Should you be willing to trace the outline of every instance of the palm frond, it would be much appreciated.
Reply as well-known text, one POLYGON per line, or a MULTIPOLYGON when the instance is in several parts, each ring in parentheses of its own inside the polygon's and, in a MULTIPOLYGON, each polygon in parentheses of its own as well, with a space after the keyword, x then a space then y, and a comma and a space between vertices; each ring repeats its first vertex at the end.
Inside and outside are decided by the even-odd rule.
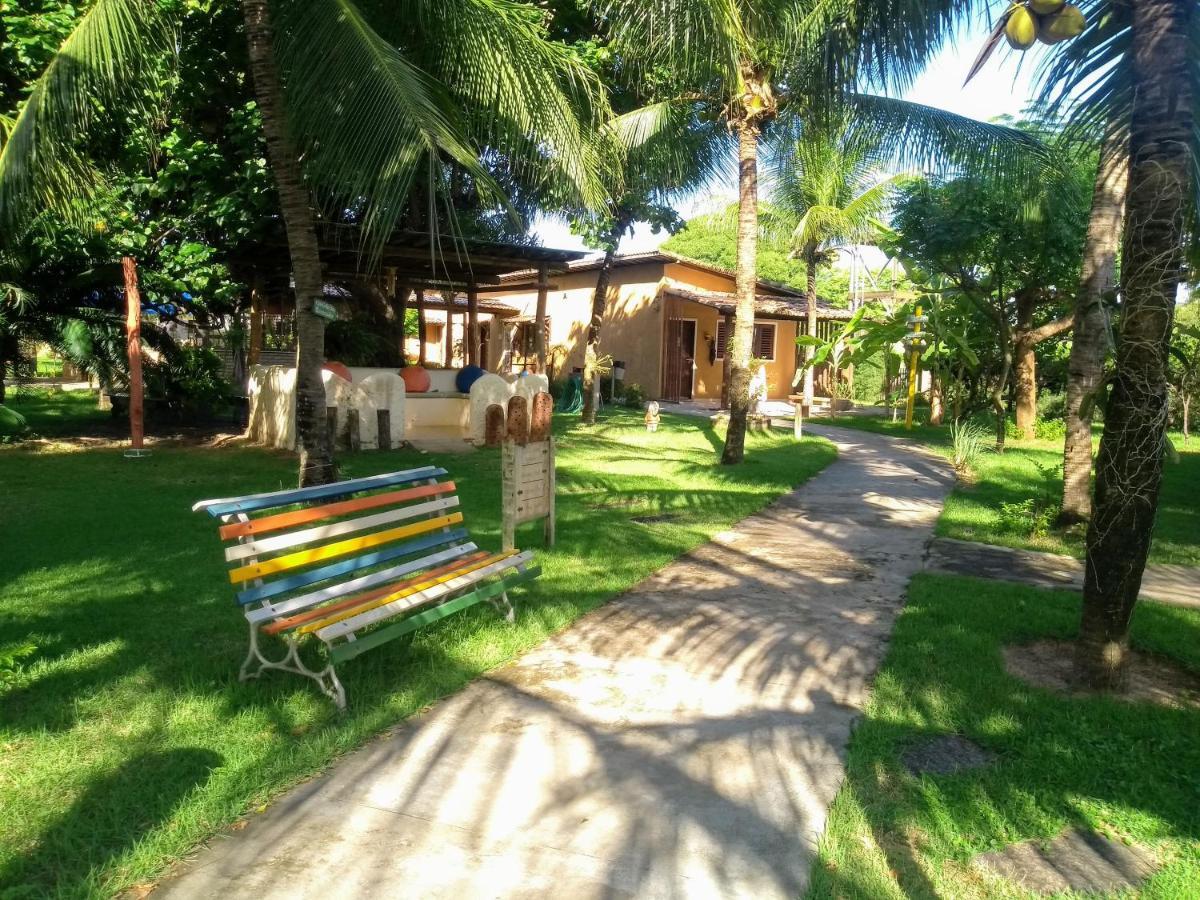
POLYGON ((136 114, 147 112, 153 79, 160 74, 163 61, 171 58, 174 46, 174 22, 165 5, 137 0, 95 0, 36 82, 16 116, 0 133, 0 231, 7 232, 45 208, 68 212, 72 202, 86 196, 101 180, 81 151, 81 140, 103 108, 136 114))
POLYGON ((316 192, 330 204, 358 207, 364 252, 374 259, 397 225, 416 179, 429 177, 432 164, 442 154, 467 171, 486 192, 493 182, 462 136, 462 125, 446 92, 375 31, 352 0, 285 0, 279 7, 276 30, 276 54, 284 84, 288 125, 316 192))

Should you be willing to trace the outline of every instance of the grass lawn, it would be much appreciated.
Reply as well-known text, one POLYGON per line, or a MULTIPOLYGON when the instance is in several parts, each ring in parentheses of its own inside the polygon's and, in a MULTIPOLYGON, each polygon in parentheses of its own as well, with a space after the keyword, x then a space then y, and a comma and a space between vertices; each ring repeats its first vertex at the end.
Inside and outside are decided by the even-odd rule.
MULTIPOLYGON (((816 438, 797 444, 783 433, 749 436, 747 462, 733 469, 716 465, 721 442, 706 420, 666 416, 657 434, 646 433, 639 414, 616 412, 590 431, 558 418, 558 547, 537 554, 545 574, 513 595, 519 619, 509 627, 485 604, 420 631, 409 651, 382 648, 340 667, 351 707, 344 717, 306 680, 278 674, 242 686, 235 677, 245 651, 245 626, 233 602, 213 521, 188 509, 196 499, 284 488, 294 482, 294 459, 253 449, 161 448, 144 460, 125 460, 117 449, 37 454, 18 446, 1 449, 0 647, 33 638, 39 649, 9 683, 0 687, 0 896, 107 896, 155 878, 171 860, 384 729, 516 655, 820 470, 836 456, 832 444, 816 438), (629 523, 631 517, 668 511, 679 517, 652 527, 629 523)), ((343 474, 353 477, 439 461, 458 483, 466 522, 485 549, 499 546, 499 451, 436 459, 407 450, 345 457, 343 474)), ((518 533, 518 546, 538 549, 536 525, 518 533)))
MULTIPOLYGON (((914 578, 863 720, 852 737, 846 782, 833 806, 810 891, 811 898, 1022 897, 1027 894, 986 879, 967 864, 973 855, 1026 839, 1049 840, 1068 827, 1088 827, 1153 848, 1164 865, 1137 895, 1148 898, 1188 898, 1200 895, 1200 712, 1106 699, 1069 699, 1027 686, 1003 671, 1002 645, 1043 637, 1070 638, 1075 634, 1079 612, 1079 594, 922 573, 914 578), (997 762, 989 768, 940 777, 911 775, 900 763, 900 754, 915 740, 947 732, 960 733, 996 754, 997 762)), ((1200 672, 1200 613, 1142 602, 1133 621, 1134 646, 1166 655, 1200 672)))
MULTIPOLYGON (((1061 498, 1062 441, 1024 441, 1009 439, 1004 454, 985 453, 975 468, 975 483, 958 485, 948 499, 936 530, 942 536, 1005 546, 1033 549, 1082 557, 1084 553, 1084 531, 1080 528, 1065 530, 1053 528, 1037 533, 1030 532, 1031 517, 1014 508, 1006 514, 1003 504, 1016 504, 1043 494, 1050 503, 1057 504, 1061 498)), ((1171 438, 1179 454, 1179 462, 1165 464, 1163 486, 1149 562, 1200 566, 1200 440, 1194 438, 1187 445, 1178 433, 1171 438)), ((902 424, 875 417, 843 417, 820 422, 914 439, 944 454, 950 451, 949 427, 918 426, 906 432, 902 424)))
POLYGON ((7 394, 6 405, 23 416, 31 433, 40 437, 57 437, 110 429, 112 424, 111 412, 98 409, 95 394, 90 391, 72 391, 50 390, 43 388, 14 388, 10 386, 7 394))

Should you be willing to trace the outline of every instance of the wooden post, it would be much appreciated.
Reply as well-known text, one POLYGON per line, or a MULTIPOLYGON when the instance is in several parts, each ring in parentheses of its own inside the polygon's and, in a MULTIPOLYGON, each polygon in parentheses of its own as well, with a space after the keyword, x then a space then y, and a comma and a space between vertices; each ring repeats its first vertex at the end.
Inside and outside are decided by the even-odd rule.
POLYGON ((546 312, 549 286, 547 266, 543 265, 538 268, 536 313, 535 322, 535 346, 537 361, 537 370, 539 374, 546 372, 546 363, 547 353, 545 328, 546 312))
POLYGON ((386 451, 392 449, 390 430, 390 409, 377 409, 377 449, 386 451))
POLYGON ((444 363, 447 368, 453 368, 454 364, 453 351, 453 298, 454 292, 446 289, 443 293, 446 304, 446 314, 444 340, 444 363))
POLYGON ((141 309, 136 262, 132 257, 124 256, 122 262, 127 311, 127 349, 129 369, 129 411, 131 434, 131 448, 137 452, 143 449, 144 428, 143 384, 140 339, 140 315, 141 309))
POLYGON ((418 363, 423 368, 426 363, 426 322, 424 298, 424 291, 421 287, 416 290, 416 302, 418 321, 419 345, 418 363))
POLYGON ((480 365, 480 332, 478 314, 478 291, 476 285, 470 285, 467 292, 468 316, 467 339, 467 362, 471 365, 480 365))
POLYGON ((732 363, 728 345, 733 333, 733 316, 727 312, 724 316, 726 346, 719 348, 723 355, 723 367, 721 401, 722 408, 727 410, 730 406, 730 385, 732 370, 732 363))
POLYGON ((359 412, 356 408, 350 407, 347 412, 347 448, 352 452, 358 452, 361 448, 361 437, 359 412))
POLYGON ((260 358, 264 342, 264 315, 262 289, 262 276, 256 270, 250 292, 250 326, 249 343, 247 355, 247 365, 252 366, 257 364, 260 358))
POLYGON ((331 448, 336 447, 338 434, 337 433, 337 406, 327 406, 327 421, 326 421, 329 444, 331 448))
POLYGON ((400 325, 400 368, 407 367, 407 340, 406 323, 410 292, 410 288, 405 284, 400 284, 397 291, 396 310, 400 325))

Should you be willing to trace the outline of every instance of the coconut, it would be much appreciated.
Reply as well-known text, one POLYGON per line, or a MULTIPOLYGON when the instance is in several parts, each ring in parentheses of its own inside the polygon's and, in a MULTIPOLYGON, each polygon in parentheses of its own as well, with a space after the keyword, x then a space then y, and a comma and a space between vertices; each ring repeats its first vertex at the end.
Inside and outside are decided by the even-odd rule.
POLYGON ((1031 11, 1039 16, 1048 16, 1057 12, 1064 6, 1066 0, 1029 0, 1028 5, 1031 11))
POLYGON ((1045 44, 1052 45, 1078 36, 1085 29, 1086 23, 1085 17, 1079 8, 1073 5, 1068 4, 1063 6, 1061 10, 1040 20, 1037 31, 1037 38, 1045 44))
POLYGON ((1012 10, 1005 25, 1005 35, 1010 46, 1016 50, 1024 51, 1033 45, 1038 35, 1038 25, 1033 15, 1024 7, 1019 6, 1012 10))

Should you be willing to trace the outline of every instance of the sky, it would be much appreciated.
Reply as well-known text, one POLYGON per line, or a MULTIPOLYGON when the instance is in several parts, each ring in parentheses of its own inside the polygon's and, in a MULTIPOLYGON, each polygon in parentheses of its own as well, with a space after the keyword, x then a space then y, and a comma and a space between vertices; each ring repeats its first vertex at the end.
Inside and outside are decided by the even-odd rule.
MULTIPOLYGON (((986 121, 1001 115, 1020 115, 1033 93, 1033 75, 1041 56, 1040 46, 1024 55, 1011 51, 1003 41, 980 73, 964 88, 962 82, 991 29, 987 23, 981 21, 977 27, 965 29, 945 47, 902 98, 912 101, 942 108, 954 113, 986 121)), ((683 200, 676 209, 685 220, 699 214, 720 209, 736 200, 733 160, 723 183, 710 190, 683 200)), ((588 249, 563 221, 540 218, 534 222, 534 229, 545 246, 581 250, 588 249)), ((621 244, 620 253, 653 250, 669 236, 664 232, 656 235, 643 223, 621 244)))

